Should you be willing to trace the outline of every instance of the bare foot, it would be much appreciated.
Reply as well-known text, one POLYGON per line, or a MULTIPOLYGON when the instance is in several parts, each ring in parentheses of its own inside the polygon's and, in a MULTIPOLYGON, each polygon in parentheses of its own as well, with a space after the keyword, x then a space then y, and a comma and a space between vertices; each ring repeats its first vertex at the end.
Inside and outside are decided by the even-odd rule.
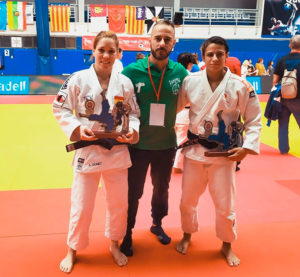
POLYGON ((229 243, 223 242, 223 243, 221 251, 225 257, 227 261, 230 266, 238 266, 240 264, 240 260, 234 253, 231 247, 231 243, 229 243))
POLYGON ((124 266, 128 263, 128 259, 120 250, 118 245, 118 241, 111 241, 111 243, 110 250, 114 260, 118 266, 124 266))
POLYGON ((186 254, 191 240, 191 234, 185 233, 184 233, 183 237, 179 243, 177 244, 176 249, 179 253, 184 254, 186 254))
POLYGON ((71 272, 76 261, 76 250, 74 250, 71 248, 69 248, 66 257, 61 261, 60 266, 60 270, 63 272, 67 273, 71 273, 71 272))

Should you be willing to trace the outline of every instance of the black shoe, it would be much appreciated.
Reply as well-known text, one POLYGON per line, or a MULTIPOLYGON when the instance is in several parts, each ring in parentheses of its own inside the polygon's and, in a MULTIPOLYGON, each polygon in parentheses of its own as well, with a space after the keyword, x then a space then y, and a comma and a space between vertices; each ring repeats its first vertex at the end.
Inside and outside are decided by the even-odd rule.
POLYGON ((170 243, 171 242, 171 238, 166 234, 160 225, 156 226, 151 226, 150 231, 157 236, 159 241, 163 244, 165 245, 170 243))
POLYGON ((120 246, 120 251, 128 257, 134 256, 133 255, 132 240, 132 236, 130 235, 126 235, 123 240, 120 246))

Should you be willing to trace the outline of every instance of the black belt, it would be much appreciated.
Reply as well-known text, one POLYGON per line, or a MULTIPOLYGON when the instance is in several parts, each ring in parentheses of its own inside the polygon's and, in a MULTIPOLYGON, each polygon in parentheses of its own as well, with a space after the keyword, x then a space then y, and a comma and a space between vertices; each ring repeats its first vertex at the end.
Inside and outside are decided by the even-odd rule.
POLYGON ((200 136, 193 133, 189 130, 188 131, 187 135, 188 139, 193 140, 194 140, 198 139, 198 143, 205 147, 205 148, 209 149, 213 149, 218 147, 219 145, 218 143, 214 141, 210 141, 206 138, 200 136))
POLYGON ((92 145, 98 145, 103 147, 109 150, 111 150, 114 145, 118 145, 123 144, 125 143, 121 143, 114 139, 108 138, 104 138, 106 139, 100 139, 92 141, 83 141, 83 140, 70 144, 66 145, 66 148, 67 152, 68 152, 81 148, 92 145))

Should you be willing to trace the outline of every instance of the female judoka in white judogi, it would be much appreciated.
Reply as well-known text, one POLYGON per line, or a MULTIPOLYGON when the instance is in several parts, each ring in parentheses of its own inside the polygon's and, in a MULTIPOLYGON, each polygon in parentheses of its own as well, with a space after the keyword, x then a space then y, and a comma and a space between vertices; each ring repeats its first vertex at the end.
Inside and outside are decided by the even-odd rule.
POLYGON ((228 56, 228 47, 226 41, 219 37, 213 37, 204 42, 202 49, 202 56, 207 68, 196 75, 186 77, 182 86, 182 92, 179 96, 179 110, 190 102, 189 121, 190 119, 189 130, 191 134, 207 137, 218 133, 220 120, 224 120, 226 128, 224 132, 228 133, 230 124, 238 120, 240 113, 244 121, 245 135, 243 145, 229 150, 230 157, 205 157, 204 152, 209 150, 200 144, 196 144, 183 149, 184 159, 182 186, 182 195, 180 207, 182 227, 184 235, 177 247, 178 252, 185 254, 188 248, 192 233, 198 231, 198 221, 197 206, 199 198, 208 185, 210 194, 214 202, 216 214, 216 235, 223 241, 222 252, 230 266, 237 266, 240 262, 231 249, 231 243, 236 239, 235 208, 235 173, 236 161, 240 161, 248 154, 259 154, 259 140, 261 128, 261 111, 258 98, 250 84, 239 76, 231 73, 229 69, 225 67, 225 61, 228 56))
MULTIPOLYGON (((74 177, 72 186, 70 222, 67 243, 69 247, 68 253, 59 266, 63 272, 70 272, 75 262, 76 251, 85 248, 88 244, 88 236, 96 194, 100 178, 105 194, 107 207, 106 216, 106 226, 105 235, 111 239, 111 252, 116 263, 121 266, 127 264, 127 257, 119 251, 118 242, 126 234, 128 197, 127 169, 131 166, 129 153, 126 145, 114 145, 110 151, 98 145, 92 145, 76 150, 73 161, 74 171, 74 177)), ((131 81, 125 76, 112 70, 118 47, 118 40, 115 34, 111 32, 100 32, 95 39, 93 49, 93 55, 96 62, 88 69, 74 73, 68 78, 60 90, 53 104, 53 112, 63 130, 71 141, 84 140, 92 141, 96 139, 93 132, 96 122, 89 117, 103 115, 105 109, 111 111, 117 101, 122 101, 129 104, 131 108, 129 115, 129 132, 117 138, 118 142, 134 143, 138 141, 139 117, 139 110, 134 97, 134 90, 131 81)))

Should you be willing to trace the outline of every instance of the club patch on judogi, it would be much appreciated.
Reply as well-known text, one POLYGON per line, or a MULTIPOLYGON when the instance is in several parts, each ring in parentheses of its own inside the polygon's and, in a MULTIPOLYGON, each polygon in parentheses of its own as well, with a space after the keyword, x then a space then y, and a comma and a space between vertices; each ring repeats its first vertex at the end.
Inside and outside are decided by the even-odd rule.
POLYGON ((77 169, 77 170, 81 170, 84 163, 84 159, 80 158, 78 158, 77 169))
POLYGON ((249 98, 252 98, 256 96, 255 92, 253 90, 249 92, 249 98))
POLYGON ((67 95, 68 94, 62 91, 58 91, 60 92, 58 93, 54 102, 54 104, 60 107, 62 107, 65 102, 67 95))

